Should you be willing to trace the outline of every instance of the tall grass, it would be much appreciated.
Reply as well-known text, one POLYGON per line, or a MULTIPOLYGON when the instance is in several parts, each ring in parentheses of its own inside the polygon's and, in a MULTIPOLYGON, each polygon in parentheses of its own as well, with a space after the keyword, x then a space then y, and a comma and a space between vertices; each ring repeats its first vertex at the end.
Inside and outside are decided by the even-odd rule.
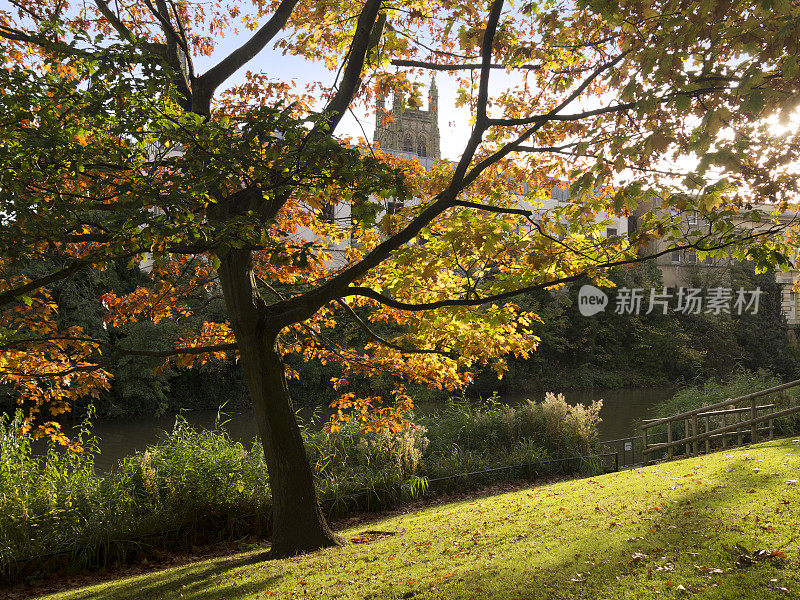
MULTIPOLYGON (((270 528, 271 499, 263 452, 258 442, 248 448, 232 440, 219 425, 215 430, 194 429, 181 416, 162 442, 121 461, 112 471, 100 475, 93 466, 99 450, 87 422, 81 432, 82 453, 67 452, 52 444, 44 455, 34 453, 30 436, 20 434, 23 416, 20 412, 12 419, 0 417, 0 578, 11 579, 60 567, 85 568, 138 559, 157 551, 189 544, 267 534, 270 528)), ((544 403, 507 407, 491 401, 478 408, 464 402, 453 402, 437 413, 397 433, 363 434, 354 423, 333 434, 303 430, 323 509, 330 517, 355 509, 372 509, 390 506, 402 500, 435 490, 467 488, 498 480, 593 468, 582 460, 551 464, 548 460, 590 454, 596 440, 599 405, 571 407, 559 396, 549 395, 544 403), (531 465, 522 471, 490 469, 520 464, 531 465), (453 477, 471 471, 489 471, 477 478, 453 477)))

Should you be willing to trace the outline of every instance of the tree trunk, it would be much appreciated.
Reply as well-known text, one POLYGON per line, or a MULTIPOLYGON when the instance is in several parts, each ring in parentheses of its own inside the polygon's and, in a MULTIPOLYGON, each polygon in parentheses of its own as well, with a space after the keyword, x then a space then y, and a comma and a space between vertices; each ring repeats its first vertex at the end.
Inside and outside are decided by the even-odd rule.
POLYGON ((241 366, 249 390, 266 460, 273 503, 273 523, 271 556, 278 557, 298 554, 341 543, 328 526, 320 509, 311 470, 286 384, 284 366, 276 346, 277 332, 272 330, 263 300, 259 297, 255 288, 250 252, 245 250, 233 250, 220 258, 221 264, 218 270, 230 321, 238 346, 241 366))

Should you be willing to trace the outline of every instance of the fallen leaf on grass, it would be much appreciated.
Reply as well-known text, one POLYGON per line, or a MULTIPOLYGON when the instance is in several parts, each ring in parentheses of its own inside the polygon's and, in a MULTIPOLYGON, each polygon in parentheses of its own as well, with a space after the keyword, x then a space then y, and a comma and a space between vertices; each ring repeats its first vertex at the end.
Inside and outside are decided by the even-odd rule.
POLYGON ((725 572, 721 569, 717 568, 712 568, 701 565, 694 565, 697 569, 704 573, 713 574, 721 574, 725 572))
POLYGON ((726 551, 737 556, 733 564, 740 569, 748 567, 760 561, 768 558, 783 562, 787 557, 782 551, 776 550, 770 551, 763 549, 755 551, 749 551, 740 544, 736 544, 735 549, 723 547, 726 551))

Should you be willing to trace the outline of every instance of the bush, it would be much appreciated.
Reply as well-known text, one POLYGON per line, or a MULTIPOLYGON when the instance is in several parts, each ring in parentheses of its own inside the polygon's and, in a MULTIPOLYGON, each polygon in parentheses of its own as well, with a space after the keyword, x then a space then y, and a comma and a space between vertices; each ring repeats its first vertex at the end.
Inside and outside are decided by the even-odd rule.
POLYGON ((582 404, 570 406, 561 394, 547 393, 543 402, 536 403, 529 400, 518 407, 501 404, 493 397, 481 404, 464 401, 453 401, 444 408, 421 420, 428 428, 432 453, 441 452, 452 444, 464 449, 492 454, 509 450, 533 440, 539 448, 553 458, 590 454, 597 440, 597 428, 602 401, 592 403, 588 408, 582 404))
MULTIPOLYGON (((6 579, 67 566, 84 568, 141 558, 160 548, 268 534, 270 527, 271 498, 262 447, 257 442, 249 449, 234 441, 218 426, 212 431, 194 429, 181 416, 162 442, 120 462, 110 473, 97 474, 93 463, 98 451, 87 421, 77 441, 85 451, 71 453, 51 444, 42 456, 35 453, 30 435, 20 433, 24 420, 21 411, 12 419, 0 418, 0 572, 6 579)), ((464 402, 452 402, 434 417, 392 433, 362 433, 357 423, 350 423, 335 433, 303 431, 323 510, 330 516, 353 510, 383 508, 428 491, 428 481, 440 480, 434 489, 465 489, 494 481, 594 468, 581 460, 555 464, 546 462, 553 458, 569 458, 590 452, 596 439, 599 405, 569 407, 562 396, 548 394, 546 402, 506 408, 493 400, 476 410, 464 402), (460 475, 509 465, 526 465, 525 469, 496 471, 467 479, 460 475)))

